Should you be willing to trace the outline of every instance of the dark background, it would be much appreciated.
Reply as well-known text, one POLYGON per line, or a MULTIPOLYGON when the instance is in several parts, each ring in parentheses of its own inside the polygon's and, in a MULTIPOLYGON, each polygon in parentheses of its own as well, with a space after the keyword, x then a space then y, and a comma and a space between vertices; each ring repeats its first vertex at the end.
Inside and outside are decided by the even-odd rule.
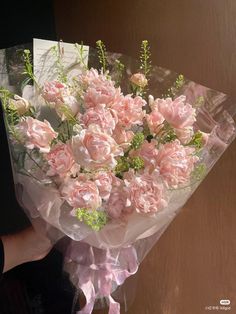
MULTIPOLYGON (((96 40, 101 39, 106 43, 108 50, 122 52, 137 57, 141 40, 148 39, 152 48, 153 63, 174 70, 199 83, 226 93, 236 98, 236 0, 143 0, 55 0, 53 1, 19 1, 15 4, 5 2, 1 8, 0 33, 0 46, 5 47, 18 43, 30 41, 32 37, 51 39, 62 39, 66 42, 83 42, 89 45, 95 45, 96 40)), ((135 301, 128 314, 206 314, 205 306, 219 305, 219 299, 231 299, 231 314, 236 313, 236 192, 236 142, 234 142, 220 160, 155 246, 140 267, 135 301)), ((9 208, 2 202, 0 221, 4 228, 12 226, 12 230, 19 227, 19 218, 13 213, 11 204, 9 208)), ((1 175, 3 184, 8 186, 6 167, 3 166, 3 157, 5 150, 1 148, 1 175)), ((12 194, 8 193, 5 199, 12 199, 12 194)), ((49 261, 47 267, 49 272, 52 266, 49 261)), ((221 313, 213 309, 211 313, 221 313)))

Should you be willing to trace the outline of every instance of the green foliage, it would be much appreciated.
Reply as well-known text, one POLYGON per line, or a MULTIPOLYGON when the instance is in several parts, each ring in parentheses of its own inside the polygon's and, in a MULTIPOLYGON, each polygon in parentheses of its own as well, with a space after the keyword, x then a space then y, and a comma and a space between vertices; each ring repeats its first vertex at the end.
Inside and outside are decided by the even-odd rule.
POLYGON ((98 56, 99 60, 100 65, 101 63, 101 68, 104 74, 106 72, 107 68, 107 64, 106 49, 105 44, 100 40, 99 39, 96 43, 98 56))
POLYGON ((78 60, 79 64, 85 68, 86 69, 88 68, 86 63, 85 61, 87 57, 87 55, 86 55, 83 43, 82 41, 81 44, 75 43, 75 45, 74 45, 78 55, 78 60))
POLYGON ((10 103, 5 109, 5 112, 7 120, 8 125, 14 126, 19 123, 20 118, 18 113, 15 107, 10 103))
POLYGON ((188 145, 195 146, 197 150, 201 149, 203 145, 203 136, 201 132, 199 131, 197 131, 193 136, 191 140, 188 144, 188 145))
POLYGON ((29 82, 30 80, 34 81, 35 79, 33 72, 32 59, 30 51, 31 50, 25 49, 23 53, 24 63, 24 70, 23 74, 25 74, 28 76, 29 82))
POLYGON ((164 134, 163 133, 159 139, 158 137, 158 142, 161 144, 163 144, 174 141, 176 138, 177 140, 177 137, 173 129, 171 128, 169 128, 164 134))
POLYGON ((150 73, 151 69, 151 55, 149 43, 147 40, 143 40, 141 44, 140 61, 140 70, 147 78, 150 73))
POLYGON ((123 172, 127 172, 129 169, 130 165, 127 157, 123 156, 121 157, 117 160, 117 164, 115 168, 115 173, 118 174, 122 174, 123 172))
POLYGON ((136 170, 140 170, 144 168, 144 161, 141 157, 137 156, 129 159, 129 164, 132 169, 136 170))
POLYGON ((60 44, 59 44, 52 47, 51 50, 56 60, 56 67, 58 78, 59 81, 63 83, 67 83, 67 77, 66 75, 64 66, 62 58, 64 52, 63 51, 60 47, 60 44))
POLYGON ((134 136, 131 143, 130 149, 134 149, 137 150, 141 146, 145 139, 145 137, 143 133, 141 132, 137 132, 134 136))
POLYGON ((98 231, 102 229, 106 224, 108 219, 107 220, 107 215, 105 212, 96 210, 90 210, 87 208, 78 208, 76 211, 76 217, 77 217, 79 221, 83 222, 95 231, 98 231))
POLYGON ((9 99, 10 99, 15 95, 8 90, 1 86, 0 89, 0 97, 2 104, 4 110, 6 110, 7 105, 8 107, 9 99))
POLYGON ((116 78, 115 77, 116 86, 117 88, 120 84, 123 76, 123 74, 125 67, 124 65, 120 60, 116 59, 115 62, 114 66, 114 70, 116 78))
POLYGON ((169 97, 173 98, 182 87, 184 85, 185 81, 185 79, 183 75, 181 73, 176 79, 172 87, 170 87, 167 91, 167 93, 162 95, 163 98, 167 98, 169 97))

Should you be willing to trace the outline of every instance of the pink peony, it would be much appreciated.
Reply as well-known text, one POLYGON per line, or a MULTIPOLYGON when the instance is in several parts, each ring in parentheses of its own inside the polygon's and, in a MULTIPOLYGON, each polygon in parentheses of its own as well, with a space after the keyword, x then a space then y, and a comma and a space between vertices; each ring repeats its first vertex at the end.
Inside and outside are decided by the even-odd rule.
POLYGON ((134 134, 132 131, 128 131, 121 127, 117 125, 113 133, 113 137, 118 144, 122 146, 124 149, 128 147, 133 138, 134 134))
POLYGON ((24 138, 25 142, 25 146, 29 149, 39 148, 40 151, 44 153, 48 153, 50 150, 50 145, 52 140, 56 138, 58 134, 54 131, 50 124, 47 120, 44 120, 44 122, 38 120, 31 117, 27 117, 19 123, 16 127, 16 131, 24 138))
POLYGON ((115 168, 117 161, 116 163, 115 157, 123 155, 123 150, 118 145, 112 137, 107 134, 102 132, 98 126, 94 125, 90 125, 88 129, 83 130, 77 135, 72 138, 72 147, 75 157, 76 161, 83 167, 87 169, 107 168, 115 168))
POLYGON ((66 86, 60 82, 56 81, 50 81, 52 82, 48 82, 44 83, 43 89, 42 92, 42 96, 46 101, 56 103, 61 101, 66 88, 66 86))
POLYGON ((114 177, 113 173, 104 171, 99 171, 101 172, 96 173, 93 179, 97 186, 99 191, 99 193, 102 199, 107 200, 109 197, 112 189, 113 183, 113 182, 116 178, 114 177))
POLYGON ((80 176, 76 179, 69 179, 62 185, 61 190, 61 194, 68 203, 68 204, 74 208, 84 208, 93 209, 95 210, 100 207, 102 202, 100 197, 99 195, 99 191, 95 183, 87 179, 83 176, 84 175, 80 176))
POLYGON ((191 174, 194 169, 194 164, 198 161, 198 157, 193 155, 195 151, 195 149, 191 147, 186 147, 180 144, 180 140, 176 140, 165 144, 160 147, 159 152, 157 158, 157 164, 159 168, 160 173, 168 187, 172 187, 176 188, 180 184, 184 184, 188 182, 191 174))
POLYGON ((148 81, 144 74, 140 73, 136 73, 132 75, 130 79, 131 82, 136 85, 142 88, 144 88, 148 83, 148 81))
POLYGON ((135 150, 132 150, 129 155, 132 157, 138 156, 142 158, 144 160, 144 164, 147 170, 152 171, 156 168, 156 160, 158 153, 158 151, 156 147, 157 143, 155 140, 150 141, 152 142, 144 141, 144 142, 139 149, 135 150))
POLYGON ((142 125, 145 113, 143 110, 144 105, 145 107, 146 101, 139 96, 136 96, 134 99, 131 95, 127 95, 119 98, 118 101, 113 104, 112 107, 116 112, 118 117, 118 122, 121 127, 129 128, 133 125, 142 125))
POLYGON ((194 134, 193 127, 189 126, 191 127, 187 127, 182 129, 177 129, 175 128, 174 130, 176 135, 182 144, 188 144, 192 138, 193 134, 194 134))
POLYGON ((81 120, 85 127, 87 127, 92 124, 95 124, 99 126, 102 132, 112 135, 112 133, 115 128, 117 122, 117 118, 115 112, 113 112, 110 108, 106 108, 105 104, 100 104, 96 106, 96 107, 88 109, 82 117, 81 120))
POLYGON ((158 177, 155 172, 151 175, 147 173, 140 174, 136 174, 132 171, 129 171, 125 177, 125 182, 128 196, 127 201, 127 205, 135 210, 139 213, 149 214, 150 213, 155 213, 159 211, 164 208, 167 204, 165 197, 165 190, 163 184, 159 182, 158 177))
POLYGON ((196 120, 196 111, 190 104, 186 103, 186 96, 182 95, 177 98, 173 100, 171 98, 161 99, 156 99, 152 105, 152 107, 157 108, 158 111, 162 114, 165 119, 171 126, 175 128, 180 129, 192 126, 193 124, 196 120))
POLYGON ((84 96, 85 107, 88 108, 95 107, 100 104, 105 104, 106 106, 110 106, 114 101, 116 98, 120 96, 120 90, 119 88, 115 88, 114 83, 114 82, 109 79, 103 74, 99 74, 96 70, 92 69, 88 71, 83 75, 80 78, 80 79, 86 90, 84 96))
POLYGON ((120 92, 120 90, 109 84, 105 84, 108 86, 93 86, 89 87, 84 96, 84 103, 86 108, 88 108, 95 107, 100 104, 104 104, 109 107, 117 99, 115 98, 119 98, 120 92))
POLYGON ((163 126, 164 118, 161 113, 157 110, 155 110, 150 113, 151 114, 146 114, 146 119, 150 132, 155 135, 156 134, 161 130, 163 126))
POLYGON ((65 144, 61 143, 63 144, 58 144, 52 148, 50 152, 49 153, 45 155, 46 161, 47 160, 50 167, 50 168, 47 173, 47 175, 51 176, 58 175, 62 177, 66 175, 67 173, 71 171, 72 167, 75 163, 74 160, 70 146, 67 144, 65 144))
MULTIPOLYGON (((82 84, 85 89, 89 87, 90 85, 95 84, 103 83, 103 82, 107 81, 107 77, 103 74, 98 72, 98 70, 93 68, 89 69, 91 70, 88 70, 84 73, 80 75, 79 80, 82 84)), ((114 83, 113 84, 114 86, 114 83)))

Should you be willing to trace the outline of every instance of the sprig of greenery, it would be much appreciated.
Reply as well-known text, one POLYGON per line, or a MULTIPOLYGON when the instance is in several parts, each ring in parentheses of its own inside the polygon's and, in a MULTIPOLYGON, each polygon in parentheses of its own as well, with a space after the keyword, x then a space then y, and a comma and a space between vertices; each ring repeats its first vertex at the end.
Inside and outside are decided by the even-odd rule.
POLYGON ((137 156, 133 157, 129 159, 129 164, 131 168, 137 171, 138 170, 140 170, 144 168, 144 161, 141 157, 137 156))
POLYGON ((94 210, 90 210, 87 208, 80 208, 76 209, 76 216, 79 221, 83 222, 95 231, 100 231, 106 224, 108 219, 107 214, 103 211, 94 210))
POLYGON ((119 87, 120 84, 122 79, 125 67, 125 66, 120 60, 116 59, 114 65, 114 70, 116 77, 115 81, 116 83, 116 87, 119 87))
POLYGON ((185 81, 185 79, 183 75, 181 73, 176 79, 172 87, 170 87, 167 91, 167 93, 162 95, 163 98, 167 98, 169 97, 173 98, 182 87, 184 85, 185 81))
POLYGON ((24 65, 24 70, 23 74, 25 74, 27 76, 25 80, 24 80, 22 84, 22 88, 26 85, 33 82, 35 85, 35 86, 39 88, 39 86, 37 82, 36 78, 33 72, 32 58, 30 50, 26 49, 23 51, 24 65))
POLYGON ((12 93, 8 90, 1 86, 0 89, 0 97, 3 107, 4 111, 5 110, 8 104, 9 100, 9 99, 13 98, 14 94, 12 93))
POLYGON ((106 49, 105 44, 100 40, 99 39, 96 43, 98 56, 99 60, 100 65, 101 63, 101 68, 104 74, 106 72, 107 68, 108 61, 107 63, 106 49))
POLYGON ((20 118, 17 110, 13 105, 12 106, 9 100, 9 104, 5 109, 6 116, 8 124, 9 125, 14 126, 19 123, 20 118))
POLYGON ((147 78, 150 73, 151 69, 151 55, 149 43, 147 40, 143 40, 141 44, 140 61, 140 70, 147 78))
POLYGON ((121 175, 123 173, 128 171, 130 166, 129 162, 128 157, 124 156, 120 156, 122 157, 118 158, 116 167, 115 168, 115 172, 117 175, 121 175))
POLYGON ((54 45, 56 46, 51 47, 51 50, 56 60, 56 67, 58 78, 59 81, 63 83, 67 83, 67 77, 65 73, 65 70, 62 58, 62 52, 58 46, 59 45, 54 45))
POLYGON ((130 149, 134 149, 137 150, 141 146, 145 139, 145 137, 143 133, 141 132, 137 132, 134 136, 131 142, 130 149))
POLYGON ((144 160, 139 156, 132 157, 126 156, 122 156, 117 160, 117 164, 115 168, 115 172, 118 177, 122 178, 124 173, 125 172, 129 171, 130 168, 135 170, 136 171, 140 170, 144 168, 144 160))
POLYGON ((84 46, 82 41, 80 45, 78 43, 74 43, 76 44, 74 45, 78 55, 78 60, 80 64, 81 65, 86 69, 88 69, 87 64, 86 65, 85 61, 87 57, 86 53, 85 55, 85 51, 84 46))

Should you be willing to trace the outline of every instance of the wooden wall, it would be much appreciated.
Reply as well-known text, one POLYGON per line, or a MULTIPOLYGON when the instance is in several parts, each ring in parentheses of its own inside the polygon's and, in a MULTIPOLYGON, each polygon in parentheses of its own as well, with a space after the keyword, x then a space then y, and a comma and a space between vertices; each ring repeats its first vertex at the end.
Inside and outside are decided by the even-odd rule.
MULTIPOLYGON (((85 44, 94 45, 97 39, 104 40, 109 50, 122 52, 136 56, 142 39, 148 39, 152 47, 153 63, 182 73, 187 77, 199 83, 224 92, 236 98, 236 0, 230 0, 107 0, 54 0, 55 15, 58 38, 70 42, 83 40, 85 44)), ((206 306, 219 305, 219 299, 231 299, 231 314, 236 313, 236 165, 236 140, 214 168, 152 250, 140 267, 135 300, 127 313, 132 314, 198 314, 207 313, 206 306)), ((210 313, 218 312, 213 309, 210 313)))

